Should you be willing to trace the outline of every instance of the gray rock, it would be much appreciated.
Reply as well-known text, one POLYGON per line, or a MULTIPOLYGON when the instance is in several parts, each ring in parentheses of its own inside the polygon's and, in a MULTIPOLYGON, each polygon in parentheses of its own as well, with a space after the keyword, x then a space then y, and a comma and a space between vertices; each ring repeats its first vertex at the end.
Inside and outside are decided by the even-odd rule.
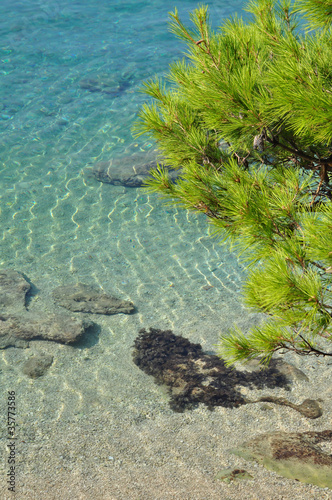
POLYGON ((268 469, 274 471, 282 476, 322 487, 332 488, 332 456, 318 447, 316 443, 332 443, 332 429, 319 432, 289 433, 283 432, 275 432, 263 434, 258 436, 252 440, 244 443, 239 447, 229 451, 247 460, 254 460, 260 463, 268 469))
POLYGON ((24 363, 22 372, 26 375, 31 378, 36 378, 40 377, 45 374, 47 370, 53 362, 53 356, 51 355, 41 353, 32 357, 24 363))
MULTIPOLYGON (((157 168, 157 154, 153 153, 137 153, 121 158, 114 158, 108 161, 97 162, 90 171, 91 175, 101 182, 116 185, 121 185, 129 187, 138 187, 142 186, 143 182, 149 178, 151 171, 157 168)), ((168 170, 170 179, 173 181, 179 176, 181 170, 176 170, 169 168, 168 170)))
POLYGON ((0 270, 0 313, 4 311, 8 313, 13 312, 21 312, 25 310, 26 293, 32 288, 20 272, 13 270, 0 270))
POLYGON ((24 314, 15 316, 11 315, 0 315, 0 348, 13 347, 28 347, 28 340, 39 339, 53 341, 68 344, 79 340, 89 327, 92 326, 92 322, 87 321, 83 321, 79 319, 64 315, 48 315, 41 318, 28 312, 24 314))
POLYGON ((95 313, 109 315, 120 313, 130 314, 135 310, 134 305, 130 302, 113 297, 91 286, 80 283, 73 285, 68 285, 57 287, 53 292, 53 297, 56 303, 69 310, 75 312, 95 313))
POLYGON ((276 359, 278 360, 272 360, 277 370, 281 373, 288 379, 290 383, 295 382, 309 382, 309 378, 307 376, 304 372, 293 365, 284 361, 280 359, 276 359))
POLYGON ((67 344, 77 341, 93 323, 90 321, 83 321, 77 318, 73 318, 68 315, 45 315, 35 314, 26 310, 25 303, 27 292, 31 289, 30 285, 20 272, 13 270, 2 270, 0 273, 0 350, 9 347, 18 347, 23 348, 29 346, 29 340, 36 339, 50 340, 67 344))
MULTIPOLYGON (((276 369, 282 374, 286 377, 289 383, 300 382, 309 382, 309 378, 304 374, 304 372, 299 369, 292 364, 288 363, 281 359, 271 359, 269 366, 271 369, 272 367, 276 369)), ((260 359, 254 359, 245 363, 246 370, 253 371, 258 371, 262 369, 262 365, 260 363, 260 359)))

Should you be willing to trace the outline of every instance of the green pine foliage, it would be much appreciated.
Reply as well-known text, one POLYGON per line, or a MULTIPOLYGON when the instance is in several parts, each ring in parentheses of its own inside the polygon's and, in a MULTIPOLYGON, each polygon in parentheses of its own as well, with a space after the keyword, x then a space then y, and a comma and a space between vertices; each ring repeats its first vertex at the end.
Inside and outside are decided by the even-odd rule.
POLYGON ((245 334, 236 327, 232 331, 222 335, 218 347, 220 355, 230 364, 258 357, 267 363, 275 351, 291 350, 301 354, 332 355, 321 346, 332 340, 332 193, 330 181, 332 165, 332 2, 325 0, 277 1, 258 0, 249 2, 248 9, 253 19, 246 23, 237 17, 228 20, 215 32, 210 28, 207 6, 201 6, 191 14, 192 28, 187 28, 181 21, 176 10, 170 14, 170 28, 187 46, 184 59, 173 63, 165 80, 157 78, 145 83, 143 91, 153 99, 141 109, 134 130, 136 135, 147 134, 155 141, 160 152, 161 163, 147 184, 148 189, 187 209, 206 214, 220 240, 229 244, 248 263, 249 271, 244 288, 244 298, 246 305, 267 315, 267 322, 245 334), (170 181, 165 165, 180 169, 180 177, 175 183, 170 181))

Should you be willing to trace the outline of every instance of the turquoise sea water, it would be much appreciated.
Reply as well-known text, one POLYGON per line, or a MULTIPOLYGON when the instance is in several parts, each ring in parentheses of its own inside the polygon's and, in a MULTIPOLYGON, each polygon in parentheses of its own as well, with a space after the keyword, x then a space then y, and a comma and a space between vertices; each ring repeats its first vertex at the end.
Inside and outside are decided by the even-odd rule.
MULTIPOLYGON (((98 236, 94 233, 87 235, 87 231, 101 215, 100 192, 108 196, 112 188, 86 182, 82 172, 85 167, 114 156, 120 157, 136 151, 146 151, 151 145, 147 138, 134 142, 131 133, 131 127, 137 111, 145 98, 138 90, 143 80, 166 71, 169 63, 181 54, 181 45, 167 30, 168 13, 176 5, 159 1, 150 2, 94 1, 11 1, 3 0, 0 5, 1 50, 0 131, 1 164, 0 177, 1 213, 1 240, 0 253, 1 265, 19 266, 28 259, 38 260, 39 266, 46 266, 61 255, 61 263, 75 257, 77 251, 71 247, 79 242, 91 252, 98 236), (92 79, 101 82, 99 89, 88 87, 92 79)), ((211 17, 216 25, 224 17, 240 9, 242 2, 211 2, 211 17)), ((177 5, 184 18, 188 20, 188 12, 196 6, 195 2, 181 0, 177 5)), ((102 231, 108 231, 108 213, 104 213, 106 221, 102 231)), ((130 192, 126 198, 131 199, 134 193, 130 192)))
MULTIPOLYGON (((219 333, 236 322, 246 328, 258 319, 242 307, 240 300, 242 268, 235 257, 209 236, 205 219, 162 203, 142 190, 102 184, 85 175, 85 169, 99 161, 150 150, 151 144, 147 138, 133 139, 130 128, 145 98, 139 91, 142 81, 156 74, 163 75, 170 62, 181 55, 182 46, 167 30, 168 13, 176 6, 185 21, 197 2, 186 0, 171 3, 160 0, 150 2, 110 0, 1 0, 0 10, 0 268, 22 271, 36 287, 28 308, 41 314, 60 311, 52 302, 51 293, 56 286, 83 282, 135 303, 137 314, 89 317, 99 325, 98 337, 74 347, 33 340, 28 349, 9 348, 0 353, 1 392, 16 391, 18 403, 18 498, 144 499, 184 499, 255 498, 238 494, 236 488, 225 495, 212 478, 219 469, 228 465, 223 446, 237 445, 239 435, 249 438, 253 429, 287 428, 298 421, 291 411, 281 418, 276 410, 270 418, 256 417, 254 408, 239 410, 217 409, 212 416, 204 407, 184 417, 169 410, 167 393, 135 366, 131 359, 132 344, 140 328, 152 326, 173 331, 201 344, 206 351, 213 352, 219 333), (54 362, 45 376, 35 380, 27 378, 22 372, 23 363, 37 353, 53 354, 54 362), (191 481, 196 481, 197 493, 192 496, 191 481), (152 472, 151 485, 144 481, 146 474, 152 472), (154 489, 165 481, 170 489, 154 489)), ((209 1, 211 18, 215 28, 225 17, 240 11, 244 1, 209 1)), ((1 462, 1 481, 6 473, 6 463, 1 462)), ((5 446, 6 430, 2 428, 1 447, 5 446)), ((3 498, 11 498, 2 483, 3 498)), ((1 406, 4 415, 6 402, 3 395, 1 406)), ((304 431, 312 427, 303 421, 304 431)))

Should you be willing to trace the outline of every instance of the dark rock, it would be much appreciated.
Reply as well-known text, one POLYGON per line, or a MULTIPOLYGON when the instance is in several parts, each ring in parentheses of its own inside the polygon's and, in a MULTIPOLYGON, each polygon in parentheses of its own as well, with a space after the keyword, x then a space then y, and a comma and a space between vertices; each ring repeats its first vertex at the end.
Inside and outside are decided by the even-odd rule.
MULTIPOLYGON (((90 172, 98 181, 115 185, 121 185, 129 187, 138 187, 142 186, 143 182, 149 178, 152 170, 157 169, 157 154, 152 152, 153 153, 137 153, 121 158, 114 158, 109 161, 105 161, 97 162, 90 172)), ((169 177, 173 181, 180 175, 180 170, 175 170, 168 167, 169 177)))
POLYGON ((121 313, 129 314, 133 312, 135 308, 131 302, 119 299, 106 294, 100 290, 88 285, 79 283, 74 285, 68 285, 57 287, 53 292, 53 297, 56 303, 69 310, 75 312, 95 313, 109 315, 121 313))
POLYGON ((262 464, 268 469, 276 472, 282 476, 322 487, 332 488, 332 454, 326 453, 316 445, 323 442, 332 444, 332 429, 319 432, 312 431, 300 433, 273 432, 260 435, 249 441, 244 443, 239 447, 229 451, 248 460, 254 460, 262 464))
POLYGON ((269 402, 280 405, 289 407, 299 412, 304 416, 311 419, 319 418, 322 414, 322 410, 318 402, 319 401, 308 399, 304 400, 301 404, 297 405, 290 402, 284 398, 279 398, 271 396, 263 397, 256 401, 250 401, 253 402, 269 402))
POLYGON ((139 335, 134 341, 133 362, 146 373, 155 377, 156 381, 169 387, 171 398, 170 405, 176 411, 182 411, 198 403, 205 403, 211 410, 214 406, 235 407, 252 402, 240 393, 238 386, 245 386, 250 388, 279 387, 288 388, 286 378, 273 367, 257 373, 243 372, 233 369, 227 368, 222 360, 218 356, 205 354, 199 344, 194 344, 182 337, 174 335, 171 331, 163 331, 150 328, 150 331, 140 330, 139 335))
POLYGON ((14 315, 0 315, 0 348, 13 347, 28 347, 28 340, 39 339, 53 341, 67 344, 75 342, 80 339, 86 331, 94 323, 87 321, 83 321, 79 319, 64 315, 47 315, 41 318, 27 312, 25 314, 13 316, 14 315))
POLYGON ((30 284, 26 280, 21 273, 14 270, 0 270, 0 312, 6 311, 7 313, 14 312, 20 312, 25 311, 26 294, 31 288, 30 284))
POLYGON ((23 373, 31 378, 36 378, 40 377, 45 374, 47 370, 53 362, 53 356, 45 354, 39 354, 32 357, 24 363, 23 368, 23 373))

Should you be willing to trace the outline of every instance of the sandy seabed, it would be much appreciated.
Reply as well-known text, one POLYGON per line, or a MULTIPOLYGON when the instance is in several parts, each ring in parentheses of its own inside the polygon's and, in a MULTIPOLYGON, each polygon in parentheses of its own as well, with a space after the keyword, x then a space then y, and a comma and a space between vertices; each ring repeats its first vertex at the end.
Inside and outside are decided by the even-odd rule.
POLYGON ((286 398, 297 404, 307 398, 320 399, 324 414, 316 420, 306 419, 290 408, 259 403, 233 409, 218 407, 211 411, 202 405, 180 414, 170 410, 167 391, 139 369, 132 361, 132 346, 140 328, 172 329, 176 333, 201 344, 205 352, 213 353, 220 333, 236 323, 246 331, 262 319, 241 306, 240 291, 244 271, 236 256, 220 246, 207 233, 205 220, 175 208, 168 208, 140 191, 100 185, 93 196, 100 202, 89 214, 80 201, 70 210, 75 212, 73 238, 68 237, 68 214, 53 212, 53 223, 46 237, 54 241, 53 247, 43 241, 34 217, 20 230, 30 232, 30 243, 23 249, 8 248, 1 267, 23 272, 34 285, 34 292, 28 303, 29 310, 42 314, 63 310, 52 301, 51 291, 58 285, 81 282, 101 287, 105 291, 133 302, 137 309, 136 314, 107 316, 87 314, 98 326, 95 334, 73 346, 33 340, 28 349, 8 348, 1 352, 0 365, 2 384, 1 414, 6 415, 7 391, 15 391, 17 412, 16 469, 16 493, 8 492, 6 481, 8 469, 7 431, 5 419, 1 419, 1 436, 0 497, 6 499, 79 499, 150 500, 304 499, 332 499, 332 491, 281 477, 259 465, 231 454, 229 450, 261 433, 279 430, 291 432, 318 431, 331 428, 331 360, 285 354, 284 359, 304 372, 310 380, 294 382, 291 392, 281 388, 249 391, 252 400, 267 394, 286 398), (23 362, 38 353, 52 354, 55 360, 45 375, 32 380, 22 373, 23 362), (228 484, 216 479, 217 472, 229 467, 246 470, 254 478, 228 484))
MULTIPOLYGON (((107 499, 111 500, 226 499, 332 499, 332 491, 281 477, 259 465, 237 457, 228 450, 261 433, 277 430, 296 432, 331 428, 331 390, 327 375, 330 366, 325 360, 297 359, 287 354, 286 359, 301 368, 312 382, 294 383, 292 392, 281 389, 254 390, 250 392, 253 397, 272 393, 298 403, 307 397, 320 398, 324 413, 318 420, 308 420, 290 408, 259 403, 232 409, 220 407, 211 412, 204 406, 182 413, 175 413, 169 408, 167 391, 161 386, 155 385, 153 379, 142 372, 132 363, 128 339, 114 350, 102 328, 99 344, 83 349, 36 341, 28 351, 53 353, 55 361, 45 376, 34 381, 18 373, 21 361, 27 354, 26 350, 6 349, 3 358, 8 364, 4 371, 6 383, 3 387, 15 390, 17 395, 16 494, 8 491, 4 479, 1 488, 1 499, 107 499), (227 484, 215 479, 219 471, 228 467, 244 469, 252 475, 253 479, 227 484)), ((196 330, 188 329, 183 325, 178 332, 199 341, 204 323, 207 333, 218 327, 211 322, 196 322, 196 330)), ((137 316, 120 318, 121 327, 134 333, 137 328, 137 316)), ((103 319, 104 324, 115 326, 119 320, 116 316, 103 319)), ((1 443, 3 455, 6 460, 6 436, 3 428, 1 443)), ((5 480, 7 468, 3 459, 0 474, 5 480)))

